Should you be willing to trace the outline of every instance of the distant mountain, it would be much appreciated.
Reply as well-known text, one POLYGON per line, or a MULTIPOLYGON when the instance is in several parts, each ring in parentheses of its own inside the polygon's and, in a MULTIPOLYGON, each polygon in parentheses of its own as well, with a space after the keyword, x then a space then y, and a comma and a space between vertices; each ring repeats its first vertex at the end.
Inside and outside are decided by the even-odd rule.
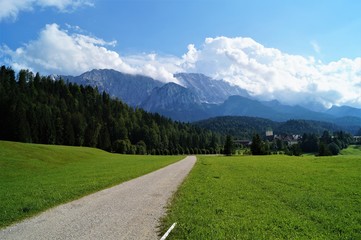
POLYGON ((152 92, 154 88, 162 86, 164 83, 145 76, 139 75, 134 75, 126 74, 110 69, 104 69, 100 70, 94 70, 87 72, 75 77, 71 76, 62 76, 63 79, 83 85, 89 85, 93 87, 97 87, 100 92, 104 91, 108 93, 111 97, 116 97, 133 107, 138 106, 148 98, 152 92))
POLYGON ((223 103, 219 105, 213 107, 211 111, 213 116, 247 116, 265 118, 277 121, 281 121, 286 119, 286 116, 283 116, 282 114, 258 101, 247 98, 240 96, 231 96, 223 103))
POLYGON ((356 117, 361 118, 361 109, 351 107, 347 106, 334 106, 332 107, 326 111, 326 113, 332 115, 336 117, 346 117, 344 116, 351 117, 356 117))
POLYGON ((301 105, 303 107, 312 111, 317 112, 323 112, 327 110, 327 109, 324 105, 319 102, 313 100, 312 102, 312 100, 310 101, 306 102, 301 105))
POLYGON ((331 108, 324 112, 336 118, 331 121, 341 126, 351 133, 357 133, 361 128, 361 109, 351 107, 347 106, 334 106, 331 108))
MULTIPOLYGON (((117 97, 131 106, 141 106, 151 94, 154 89, 162 87, 165 83, 159 81, 146 76, 125 74, 111 69, 105 69, 97 70, 95 69, 77 76, 60 76, 64 79, 74 83, 96 87, 101 91, 105 91, 113 97, 117 97)), ((231 86, 228 82, 221 80, 215 80, 202 74, 190 73, 180 73, 174 75, 186 90, 182 93, 191 92, 197 96, 198 103, 222 103, 231 95, 249 96, 247 92, 237 86, 231 86)))
MULTIPOLYGON (((104 69, 102 70, 93 70, 76 77, 70 76, 61 76, 66 80, 80 84, 96 87, 101 91, 109 93, 112 97, 116 97, 133 107, 140 107, 152 112, 157 112, 163 115, 179 121, 191 122, 218 116, 246 116, 264 118, 269 119, 273 121, 284 122, 291 119, 300 119, 331 122, 353 133, 357 132, 361 125, 361 109, 343 106, 341 107, 333 107, 329 110, 317 111, 311 110, 303 106, 290 106, 282 104, 276 100, 270 101, 258 101, 249 96, 246 91, 223 80, 215 80, 202 74, 190 73, 179 73, 174 75, 178 80, 180 84, 172 83, 164 83, 146 76, 125 74, 114 70, 104 69)), ((315 102, 313 109, 319 108, 315 102)))
POLYGON ((335 118, 333 116, 323 113, 315 112, 307 109, 303 107, 297 105, 293 106, 284 105, 275 100, 271 101, 263 101, 263 102, 239 96, 231 96, 223 103, 213 108, 213 116, 248 116, 264 118, 270 119, 276 121, 285 121, 291 119, 303 119, 310 120, 327 121, 331 121, 335 118))
POLYGON ((227 82, 223 80, 216 80, 206 76, 202 74, 194 73, 179 73, 174 75, 175 79, 176 77, 182 85, 187 88, 199 97, 200 100, 205 103, 213 103, 217 104, 222 103, 229 97, 233 95, 237 95, 247 97, 250 95, 243 89, 237 86, 232 86, 227 82))
POLYGON ((281 114, 282 114, 282 118, 283 120, 292 119, 298 119, 315 120, 326 121, 330 121, 334 118, 332 116, 326 113, 317 112, 298 105, 293 106, 285 105, 282 104, 276 100, 271 100, 273 101, 266 101, 260 102, 264 105, 268 107, 281 114))
POLYGON ((200 98, 190 90, 177 84, 173 83, 168 83, 160 87, 155 88, 147 99, 139 106, 148 111, 153 112, 157 112, 161 114, 172 118, 176 120, 179 120, 187 122, 196 120, 200 118, 206 118, 210 115, 207 113, 202 105, 200 98))

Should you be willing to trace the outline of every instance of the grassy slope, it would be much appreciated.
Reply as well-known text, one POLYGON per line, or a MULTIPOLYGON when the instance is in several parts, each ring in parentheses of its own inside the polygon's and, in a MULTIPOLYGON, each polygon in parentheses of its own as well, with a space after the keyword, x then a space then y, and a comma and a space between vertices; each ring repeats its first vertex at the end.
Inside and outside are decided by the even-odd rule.
POLYGON ((182 158, 181 156, 142 156, 111 154, 97 149, 61 146, 27 144, 11 142, 0 141, 0 228, 61 203, 66 202, 96 191, 148 173, 174 162, 182 158))
POLYGON ((173 239, 361 239, 361 160, 359 156, 317 157, 259 156, 249 156, 247 157, 200 157, 194 169, 179 190, 163 223, 164 230, 174 222, 179 222, 169 237, 173 239))
POLYGON ((349 146, 347 149, 343 149, 341 152, 342 155, 348 155, 357 156, 361 156, 361 145, 351 145, 353 146, 349 146))

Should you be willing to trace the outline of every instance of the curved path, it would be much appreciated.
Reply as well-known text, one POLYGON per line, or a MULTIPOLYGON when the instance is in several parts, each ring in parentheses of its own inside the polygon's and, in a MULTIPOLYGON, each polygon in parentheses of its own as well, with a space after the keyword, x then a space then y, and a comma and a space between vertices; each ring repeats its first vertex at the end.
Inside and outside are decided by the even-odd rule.
POLYGON ((157 235, 158 220, 164 215, 166 206, 168 201, 192 168, 196 160, 196 156, 190 156, 178 162, 138 178, 123 183, 114 187, 103 190, 66 204, 51 209, 39 215, 1 230, 0 231, 0 240, 10 239, 12 240, 19 239, 39 240, 46 239, 139 239, 160 239, 157 235))

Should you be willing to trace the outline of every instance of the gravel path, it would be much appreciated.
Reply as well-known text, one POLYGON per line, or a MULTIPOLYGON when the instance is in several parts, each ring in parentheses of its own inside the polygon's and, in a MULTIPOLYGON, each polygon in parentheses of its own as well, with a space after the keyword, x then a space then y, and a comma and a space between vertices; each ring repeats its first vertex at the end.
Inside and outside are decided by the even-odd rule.
POLYGON ((190 156, 178 162, 156 171, 138 178, 129 181, 108 189, 103 190, 66 204, 51 209, 39 215, 4 229, 0 231, 0 239, 4 240, 8 239, 15 240, 34 239, 38 240, 47 239, 140 239, 160 239, 157 235, 158 220, 164 215, 167 202, 187 175, 192 168, 196 160, 196 156, 190 156))

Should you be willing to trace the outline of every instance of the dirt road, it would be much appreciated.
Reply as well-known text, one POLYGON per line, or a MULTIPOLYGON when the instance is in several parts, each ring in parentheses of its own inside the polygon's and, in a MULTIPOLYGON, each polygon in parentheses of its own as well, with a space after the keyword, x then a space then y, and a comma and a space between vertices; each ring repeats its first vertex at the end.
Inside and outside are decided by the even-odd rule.
POLYGON ((171 165, 151 173, 116 186, 87 196, 80 199, 51 209, 39 215, 4 229, 0 231, 0 239, 4 240, 9 239, 13 240, 18 239, 38 240, 47 239, 132 239, 159 239, 157 232, 158 220, 164 215, 167 202, 180 184, 184 179, 192 168, 197 158, 192 156, 171 165))

